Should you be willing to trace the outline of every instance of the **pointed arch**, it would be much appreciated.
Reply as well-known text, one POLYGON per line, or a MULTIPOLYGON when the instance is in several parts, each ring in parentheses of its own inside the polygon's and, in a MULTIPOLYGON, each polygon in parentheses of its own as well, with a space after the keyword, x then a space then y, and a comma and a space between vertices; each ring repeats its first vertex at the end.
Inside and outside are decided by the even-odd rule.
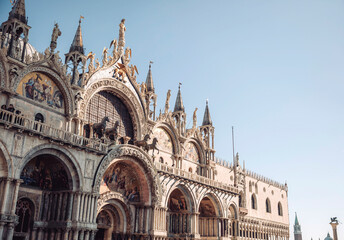
POLYGON ((266 198, 265 204, 266 210, 267 213, 271 213, 271 203, 269 198, 266 198))
POLYGON ((283 210, 281 202, 278 202, 278 207, 277 205, 278 210, 278 214, 279 216, 283 216, 283 210))
POLYGON ((257 199, 255 194, 253 193, 251 196, 251 208, 255 210, 257 210, 257 199))
POLYGON ((174 154, 178 153, 180 150, 180 144, 178 140, 177 133, 176 133, 174 128, 169 125, 168 123, 164 122, 158 122, 160 123, 156 124, 152 130, 153 134, 156 129, 160 128, 162 129, 168 134, 172 141, 173 153, 174 154))

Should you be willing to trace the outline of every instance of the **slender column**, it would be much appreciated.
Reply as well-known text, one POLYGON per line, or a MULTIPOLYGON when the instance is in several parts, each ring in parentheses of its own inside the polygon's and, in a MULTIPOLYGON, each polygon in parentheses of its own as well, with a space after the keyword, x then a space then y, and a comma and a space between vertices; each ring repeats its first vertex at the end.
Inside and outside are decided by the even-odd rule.
POLYGON ((50 231, 50 240, 55 240, 55 231, 56 230, 52 229, 50 231))
POLYGON ((90 238, 90 240, 94 240, 95 236, 95 231, 91 231, 90 238))
POLYGON ((31 238, 32 240, 36 239, 37 228, 35 226, 32 230, 31 234, 31 238))
POLYGON ((75 195, 73 205, 74 205, 73 208, 73 217, 72 217, 74 221, 78 221, 79 219, 79 213, 80 203, 81 195, 80 197, 81 193, 80 192, 76 192, 75 195))
POLYGON ((67 206, 68 204, 68 197, 69 193, 65 192, 63 193, 62 194, 62 206, 60 220, 62 221, 66 220, 66 218, 68 210, 67 206))
POLYGON ((3 239, 3 233, 5 222, 0 222, 0 239, 3 239))
POLYGON ((69 235, 70 229, 68 229, 68 228, 64 230, 63 233, 63 240, 68 240, 69 239, 69 235))
POLYGON ((84 195, 84 202, 83 209, 82 214, 83 212, 82 217, 82 222, 86 222, 86 218, 88 209, 88 201, 89 197, 88 199, 89 196, 86 192, 84 195))
MULTIPOLYGON (((94 223, 96 223, 97 213, 98 213, 97 210, 97 202, 98 198, 99 197, 95 196, 94 207, 93 206, 94 211, 93 212, 92 223, 96 224, 94 223)), ((93 231, 91 232, 94 234, 95 234, 93 231)))
POLYGON ((59 193, 58 196, 58 201, 57 210, 56 221, 59 221, 61 215, 62 207, 61 207, 62 205, 63 197, 62 193, 59 193))
POLYGON ((84 233, 85 231, 84 230, 80 230, 79 239, 80 240, 84 240, 84 233))
POLYGON ((89 240, 90 236, 89 231, 85 231, 84 238, 84 240, 89 240))
POLYGON ((18 198, 19 186, 22 181, 23 180, 15 180, 15 184, 14 195, 12 199, 11 214, 11 215, 15 215, 16 208, 17 198, 18 198))
POLYGON ((78 240, 78 231, 79 230, 75 229, 73 231, 73 240, 78 240))
POLYGON ((79 213, 78 221, 83 222, 84 207, 85 201, 85 194, 83 193, 81 193, 80 200, 80 208, 81 212, 80 210, 79 213))
POLYGON ((74 194, 73 192, 69 192, 68 195, 68 200, 67 215, 66 217, 67 221, 71 221, 72 213, 73 206, 74 194))
POLYGON ((44 240, 48 239, 48 235, 49 233, 47 229, 45 229, 44 232, 44 240))
POLYGON ((1 207, 1 213, 5 213, 7 200, 8 196, 9 180, 4 178, 3 181, 4 182, 3 185, 4 185, 3 196, 1 207))
POLYGON ((92 217, 94 210, 93 205, 94 207, 94 196, 92 195, 90 195, 89 208, 87 219, 87 222, 92 223, 93 220, 92 217))

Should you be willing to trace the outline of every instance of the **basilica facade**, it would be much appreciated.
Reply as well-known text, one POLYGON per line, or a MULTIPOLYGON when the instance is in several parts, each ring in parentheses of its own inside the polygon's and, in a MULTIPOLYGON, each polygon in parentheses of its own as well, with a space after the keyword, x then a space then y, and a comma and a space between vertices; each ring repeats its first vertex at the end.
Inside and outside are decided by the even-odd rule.
POLYGON ((62 59, 56 50, 61 32, 58 25, 53 26, 50 44, 43 53, 38 52, 28 41, 30 27, 27 20, 24 0, 17 0, 10 10, 8 20, 2 23, 0 32, 0 240, 21 239, 39 240, 158 239, 289 239, 288 191, 287 186, 247 170, 236 154, 231 164, 215 158, 214 129, 209 107, 206 103, 202 124, 197 125, 197 108, 193 113, 193 127, 187 130, 186 117, 180 86, 174 103, 170 109, 171 90, 167 91, 164 110, 156 113, 157 97, 155 93, 151 65, 148 70, 147 78, 141 82, 137 79, 137 67, 131 63, 132 50, 125 45, 126 30, 124 18, 119 25, 119 33, 111 43, 110 48, 104 48, 101 60, 95 59, 93 52, 85 53, 82 36, 81 19, 69 51, 62 59))

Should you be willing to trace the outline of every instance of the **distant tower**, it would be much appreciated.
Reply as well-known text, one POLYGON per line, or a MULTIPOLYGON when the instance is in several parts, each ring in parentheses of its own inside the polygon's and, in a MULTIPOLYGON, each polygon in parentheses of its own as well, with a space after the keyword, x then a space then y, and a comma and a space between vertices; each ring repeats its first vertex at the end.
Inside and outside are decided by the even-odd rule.
POLYGON ((186 117, 185 108, 184 108, 182 99, 180 87, 181 87, 181 83, 179 83, 179 87, 175 104, 174 110, 172 114, 172 117, 175 119, 176 125, 177 130, 180 135, 184 136, 185 134, 186 121, 186 117))
POLYGON ((65 56, 65 62, 66 64, 71 63, 71 64, 70 68, 72 77, 71 82, 72 86, 78 86, 82 87, 84 84, 82 81, 82 77, 85 71, 86 63, 86 56, 84 55, 84 51, 82 35, 81 28, 81 18, 80 18, 78 27, 69 51, 65 56))
POLYGON ((297 215, 295 212, 295 217, 294 232, 294 240, 302 240, 302 236, 301 227, 299 224, 298 217, 297 219, 297 215))
POLYGON ((152 62, 150 62, 149 67, 149 69, 146 80, 146 88, 145 97, 147 113, 148 119, 155 120, 155 115, 156 107, 157 95, 156 97, 153 81, 151 69, 151 66, 152 62))
MULTIPOLYGON (((202 125, 200 126, 200 130, 202 134, 203 140, 205 143, 206 147, 205 151, 206 155, 206 165, 210 166, 210 161, 214 161, 214 156, 215 152, 214 147, 214 129, 211 118, 208 104, 208 100, 207 99, 202 125)), ((212 169, 208 169, 209 173, 206 175, 209 177, 213 179, 214 179, 214 175, 210 170, 212 169)))
POLYGON ((330 226, 331 224, 333 231, 334 240, 338 240, 337 227, 339 223, 338 222, 337 217, 333 217, 335 218, 331 218, 330 226))
POLYGON ((30 27, 27 24, 28 21, 26 17, 25 4, 25 0, 17 0, 13 6, 7 21, 3 22, 0 28, 2 33, 1 38, 1 48, 6 47, 7 49, 7 55, 18 60, 23 62, 24 60, 26 45, 28 41, 28 36, 30 27))

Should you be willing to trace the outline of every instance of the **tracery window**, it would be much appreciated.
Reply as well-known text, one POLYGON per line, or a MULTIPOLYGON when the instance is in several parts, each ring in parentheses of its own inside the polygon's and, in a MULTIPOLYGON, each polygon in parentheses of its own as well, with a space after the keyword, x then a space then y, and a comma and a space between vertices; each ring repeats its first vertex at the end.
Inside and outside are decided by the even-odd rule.
POLYGON ((108 91, 102 91, 97 93, 93 96, 88 104, 86 112, 86 123, 100 123, 106 115, 110 120, 107 124, 106 128, 114 127, 114 125, 117 120, 120 122, 119 129, 119 133, 122 137, 127 136, 131 137, 131 141, 133 141, 134 133, 132 119, 128 110, 124 103, 116 96, 112 93, 108 91))
POLYGON ((24 199, 26 198, 22 199, 19 199, 17 203, 16 210, 16 214, 19 218, 18 224, 15 228, 15 235, 19 235, 16 233, 29 233, 31 229, 33 222, 33 218, 34 210, 33 203, 28 199, 24 199))

